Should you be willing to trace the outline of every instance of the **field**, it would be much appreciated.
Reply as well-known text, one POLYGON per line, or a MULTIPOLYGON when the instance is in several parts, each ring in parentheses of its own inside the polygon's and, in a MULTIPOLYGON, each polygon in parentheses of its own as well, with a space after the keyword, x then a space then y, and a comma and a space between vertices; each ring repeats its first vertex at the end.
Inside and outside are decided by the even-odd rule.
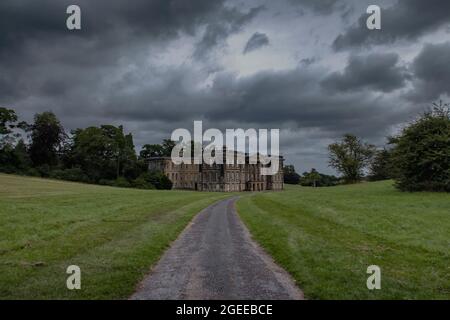
POLYGON ((450 194, 403 193, 394 189, 391 181, 330 188, 317 188, 287 187, 287 191, 276 193, 265 193, 244 196, 237 205, 240 214, 255 239, 273 256, 276 261, 292 274, 308 299, 450 299, 450 194), (366 270, 369 265, 378 265, 381 269, 381 290, 369 291, 366 286, 367 277, 366 270))
POLYGON ((112 299, 127 298, 133 291, 139 281, 196 213, 210 204, 229 195, 217 193, 211 193, 122 189, 0 174, 0 299, 112 299), (82 274, 82 289, 71 291, 66 288, 66 268, 72 264, 80 266, 82 274))
MULTIPOLYGON (((237 205, 239 213, 255 239, 294 277, 308 299, 450 299, 450 194, 402 193, 393 188, 392 181, 331 188, 305 188, 288 186, 285 192, 242 193, 237 205), (367 267, 372 264, 380 266, 382 274, 381 290, 369 291, 366 286, 367 267)), ((126 299, 134 290, 137 284, 196 213, 210 204, 231 194, 123 189, 0 174, 0 299, 126 299), (66 287, 66 268, 70 265, 79 265, 82 272, 82 290, 69 291, 66 287)))

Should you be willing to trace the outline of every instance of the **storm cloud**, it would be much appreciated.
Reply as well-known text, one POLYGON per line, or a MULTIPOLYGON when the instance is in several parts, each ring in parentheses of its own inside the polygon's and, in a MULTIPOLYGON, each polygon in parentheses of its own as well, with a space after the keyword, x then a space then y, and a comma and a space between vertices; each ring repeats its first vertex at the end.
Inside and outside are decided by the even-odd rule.
POLYGON ((350 132, 381 146, 387 137, 434 100, 448 98, 450 78, 449 62, 450 47, 446 25, 449 21, 449 1, 383 1, 383 29, 381 33, 367 33, 365 26, 366 9, 369 1, 254 0, 243 2, 236 0, 157 0, 128 2, 116 0, 59 0, 2 0, 0 8, 0 105, 15 109, 23 120, 30 121, 35 113, 50 110, 54 111, 68 131, 80 127, 110 123, 124 125, 125 130, 132 132, 138 145, 159 142, 177 128, 191 128, 193 120, 204 120, 204 127, 229 128, 281 128, 282 154, 301 171, 308 170, 313 166, 321 171, 332 172, 327 166, 327 144, 350 132), (78 4, 82 11, 82 31, 70 31, 65 27, 66 9, 69 4, 78 4), (378 46, 389 43, 389 51, 378 46))
POLYGON ((442 27, 450 25, 450 2, 446 0, 430 0, 426 1, 420 0, 398 0, 395 4, 387 8, 382 8, 382 29, 377 31, 369 30, 366 26, 366 22, 369 15, 365 13, 360 16, 358 21, 341 34, 334 40, 333 47, 337 50, 341 50, 356 47, 368 47, 373 45, 390 44, 400 40, 412 41, 427 33, 435 31, 442 27))
POLYGON ((255 32, 247 42, 243 51, 243 55, 263 47, 264 46, 269 45, 269 39, 266 34, 255 32))
POLYGON ((386 54, 370 54, 366 56, 358 56, 354 55, 350 56, 348 64, 343 72, 335 72, 328 77, 322 82, 323 86, 331 90, 346 91, 358 90, 364 88, 376 91, 381 91, 387 93, 397 89, 402 88, 405 84, 405 80, 407 77, 407 72, 406 68, 398 65, 399 57, 396 53, 388 53, 386 54))

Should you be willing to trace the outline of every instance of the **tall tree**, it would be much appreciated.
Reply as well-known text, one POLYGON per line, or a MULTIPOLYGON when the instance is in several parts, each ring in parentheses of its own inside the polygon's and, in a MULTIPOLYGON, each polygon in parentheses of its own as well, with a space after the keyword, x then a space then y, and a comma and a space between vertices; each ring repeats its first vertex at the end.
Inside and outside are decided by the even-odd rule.
POLYGON ((353 183, 361 181, 364 174, 364 170, 369 164, 375 152, 375 147, 362 141, 352 134, 346 134, 341 141, 332 144, 328 146, 329 152, 329 165, 342 174, 346 183, 353 183))
POLYGON ((295 167, 292 165, 287 165, 283 167, 284 181, 284 183, 289 184, 299 184, 300 180, 300 176, 297 172, 296 174, 295 167))
POLYGON ((110 125, 103 125, 100 127, 91 127, 84 129, 78 129, 73 132, 73 144, 71 153, 73 158, 72 162, 79 165, 95 182, 101 179, 116 179, 121 176, 126 172, 133 176, 138 176, 141 172, 134 172, 137 159, 134 148, 132 134, 124 135, 122 126, 117 127, 110 125))
POLYGON ((14 110, 8 109, 1 107, 0 108, 0 148, 4 148, 3 147, 8 144, 11 144, 10 135, 12 133, 18 118, 14 110))
POLYGON ((384 149, 376 151, 369 168, 369 179, 372 181, 378 181, 392 179, 395 175, 395 167, 392 162, 392 152, 384 148, 384 149))
POLYGON ((31 126, 31 135, 30 156, 32 161, 35 166, 47 165, 52 166, 56 165, 58 161, 58 153, 66 137, 65 130, 53 112, 43 112, 43 113, 35 115, 34 122, 31 126))

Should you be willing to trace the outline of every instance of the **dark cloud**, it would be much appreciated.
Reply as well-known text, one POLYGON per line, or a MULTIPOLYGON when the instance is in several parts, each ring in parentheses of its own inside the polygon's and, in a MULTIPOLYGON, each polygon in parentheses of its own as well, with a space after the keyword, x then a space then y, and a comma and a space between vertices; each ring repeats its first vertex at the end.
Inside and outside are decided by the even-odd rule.
MULTIPOLYGON (((174 128, 191 128, 193 120, 205 120, 205 127, 230 128, 281 128, 283 152, 304 169, 303 163, 322 169, 326 169, 326 145, 345 132, 353 132, 375 143, 382 141, 390 128, 409 119, 418 109, 418 100, 433 98, 449 92, 448 44, 427 45, 414 61, 400 61, 398 54, 355 55, 352 51, 346 65, 347 52, 332 56, 328 46, 333 37, 334 23, 345 24, 342 18, 342 1, 308 1, 266 2, 266 9, 255 2, 242 4, 231 0, 145 0, 124 1, 114 0, 1 0, 0 8, 0 105, 14 108, 22 119, 30 121, 35 113, 47 110, 54 111, 67 129, 107 123, 120 124, 133 133, 137 144, 154 143, 168 137, 174 128), (285 31, 277 38, 271 36, 270 43, 276 43, 281 52, 262 50, 260 60, 241 55, 243 48, 235 44, 248 39, 243 36, 253 30, 263 30, 269 34, 285 31), (66 29, 66 6, 77 3, 82 9, 82 31, 71 32, 66 29), (323 19, 324 28, 318 28, 303 37, 299 30, 308 30, 307 19, 323 19), (414 88, 408 96, 408 102, 403 95, 406 78, 414 88), (305 9, 306 20, 300 19, 291 10, 305 9), (227 41, 232 34, 239 41, 227 41), (292 19, 284 25, 279 19, 292 19), (237 69, 245 63, 242 74, 237 69), (330 69, 343 71, 331 74, 330 69), (280 15, 272 14, 284 10, 280 15)), ((248 42, 246 53, 270 42, 264 33, 256 33, 248 42)), ((430 17, 417 14, 412 11, 414 23, 423 25, 430 17)), ((436 9, 432 1, 427 10, 434 16, 436 9)), ((437 29, 439 22, 425 31, 437 29)), ((355 15, 347 10, 347 19, 355 15)), ((444 21, 440 12, 436 20, 444 21)), ((445 11, 446 5, 438 10, 445 11)))
POLYGON ((221 44, 231 35, 241 30, 243 26, 249 22, 265 8, 262 5, 251 9, 247 13, 243 13, 235 9, 231 9, 220 11, 218 16, 212 22, 208 24, 202 39, 197 45, 194 55, 195 58, 202 59, 209 53, 211 49, 221 44))
POLYGON ((250 38, 247 42, 243 51, 243 55, 263 47, 269 45, 269 39, 267 35, 263 33, 255 32, 250 38))
POLYGON ((333 13, 333 12, 340 3, 340 1, 336 0, 289 0, 292 4, 297 5, 318 14, 329 14, 333 13))
POLYGON ((343 72, 336 72, 327 77, 322 83, 325 88, 337 91, 351 91, 361 89, 368 89, 376 91, 381 91, 387 93, 403 87, 405 83, 405 79, 408 77, 406 68, 398 65, 399 57, 396 53, 387 53, 385 54, 371 54, 364 56, 360 56, 354 55, 350 56, 348 64, 343 72))
POLYGON ((413 90, 407 96, 412 100, 420 102, 430 102, 439 98, 441 95, 446 94, 450 96, 450 42, 439 44, 427 44, 413 62, 412 67, 415 77, 413 90))
POLYGON ((382 30, 369 30, 366 26, 366 22, 369 15, 365 14, 361 15, 357 22, 346 31, 334 40, 333 46, 336 50, 340 50, 355 47, 367 47, 372 45, 389 44, 402 39, 410 41, 414 40, 427 33, 438 29, 446 24, 450 23, 450 1, 446 0, 430 0, 426 1, 420 0, 399 0, 392 6, 382 10, 381 20, 382 26, 382 30))

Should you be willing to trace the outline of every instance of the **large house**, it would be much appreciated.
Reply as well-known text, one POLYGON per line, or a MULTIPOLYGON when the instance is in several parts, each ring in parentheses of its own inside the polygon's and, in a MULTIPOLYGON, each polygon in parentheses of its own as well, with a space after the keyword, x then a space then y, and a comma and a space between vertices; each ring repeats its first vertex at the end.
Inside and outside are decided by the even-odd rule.
POLYGON ((173 183, 173 189, 180 189, 204 191, 229 192, 248 191, 283 190, 284 185, 283 168, 283 158, 280 156, 279 169, 275 175, 261 175, 261 169, 264 165, 258 161, 256 164, 250 164, 246 155, 244 164, 227 164, 225 156, 223 164, 181 164, 177 165, 173 163, 170 157, 149 158, 149 170, 158 170, 163 172, 173 183))

